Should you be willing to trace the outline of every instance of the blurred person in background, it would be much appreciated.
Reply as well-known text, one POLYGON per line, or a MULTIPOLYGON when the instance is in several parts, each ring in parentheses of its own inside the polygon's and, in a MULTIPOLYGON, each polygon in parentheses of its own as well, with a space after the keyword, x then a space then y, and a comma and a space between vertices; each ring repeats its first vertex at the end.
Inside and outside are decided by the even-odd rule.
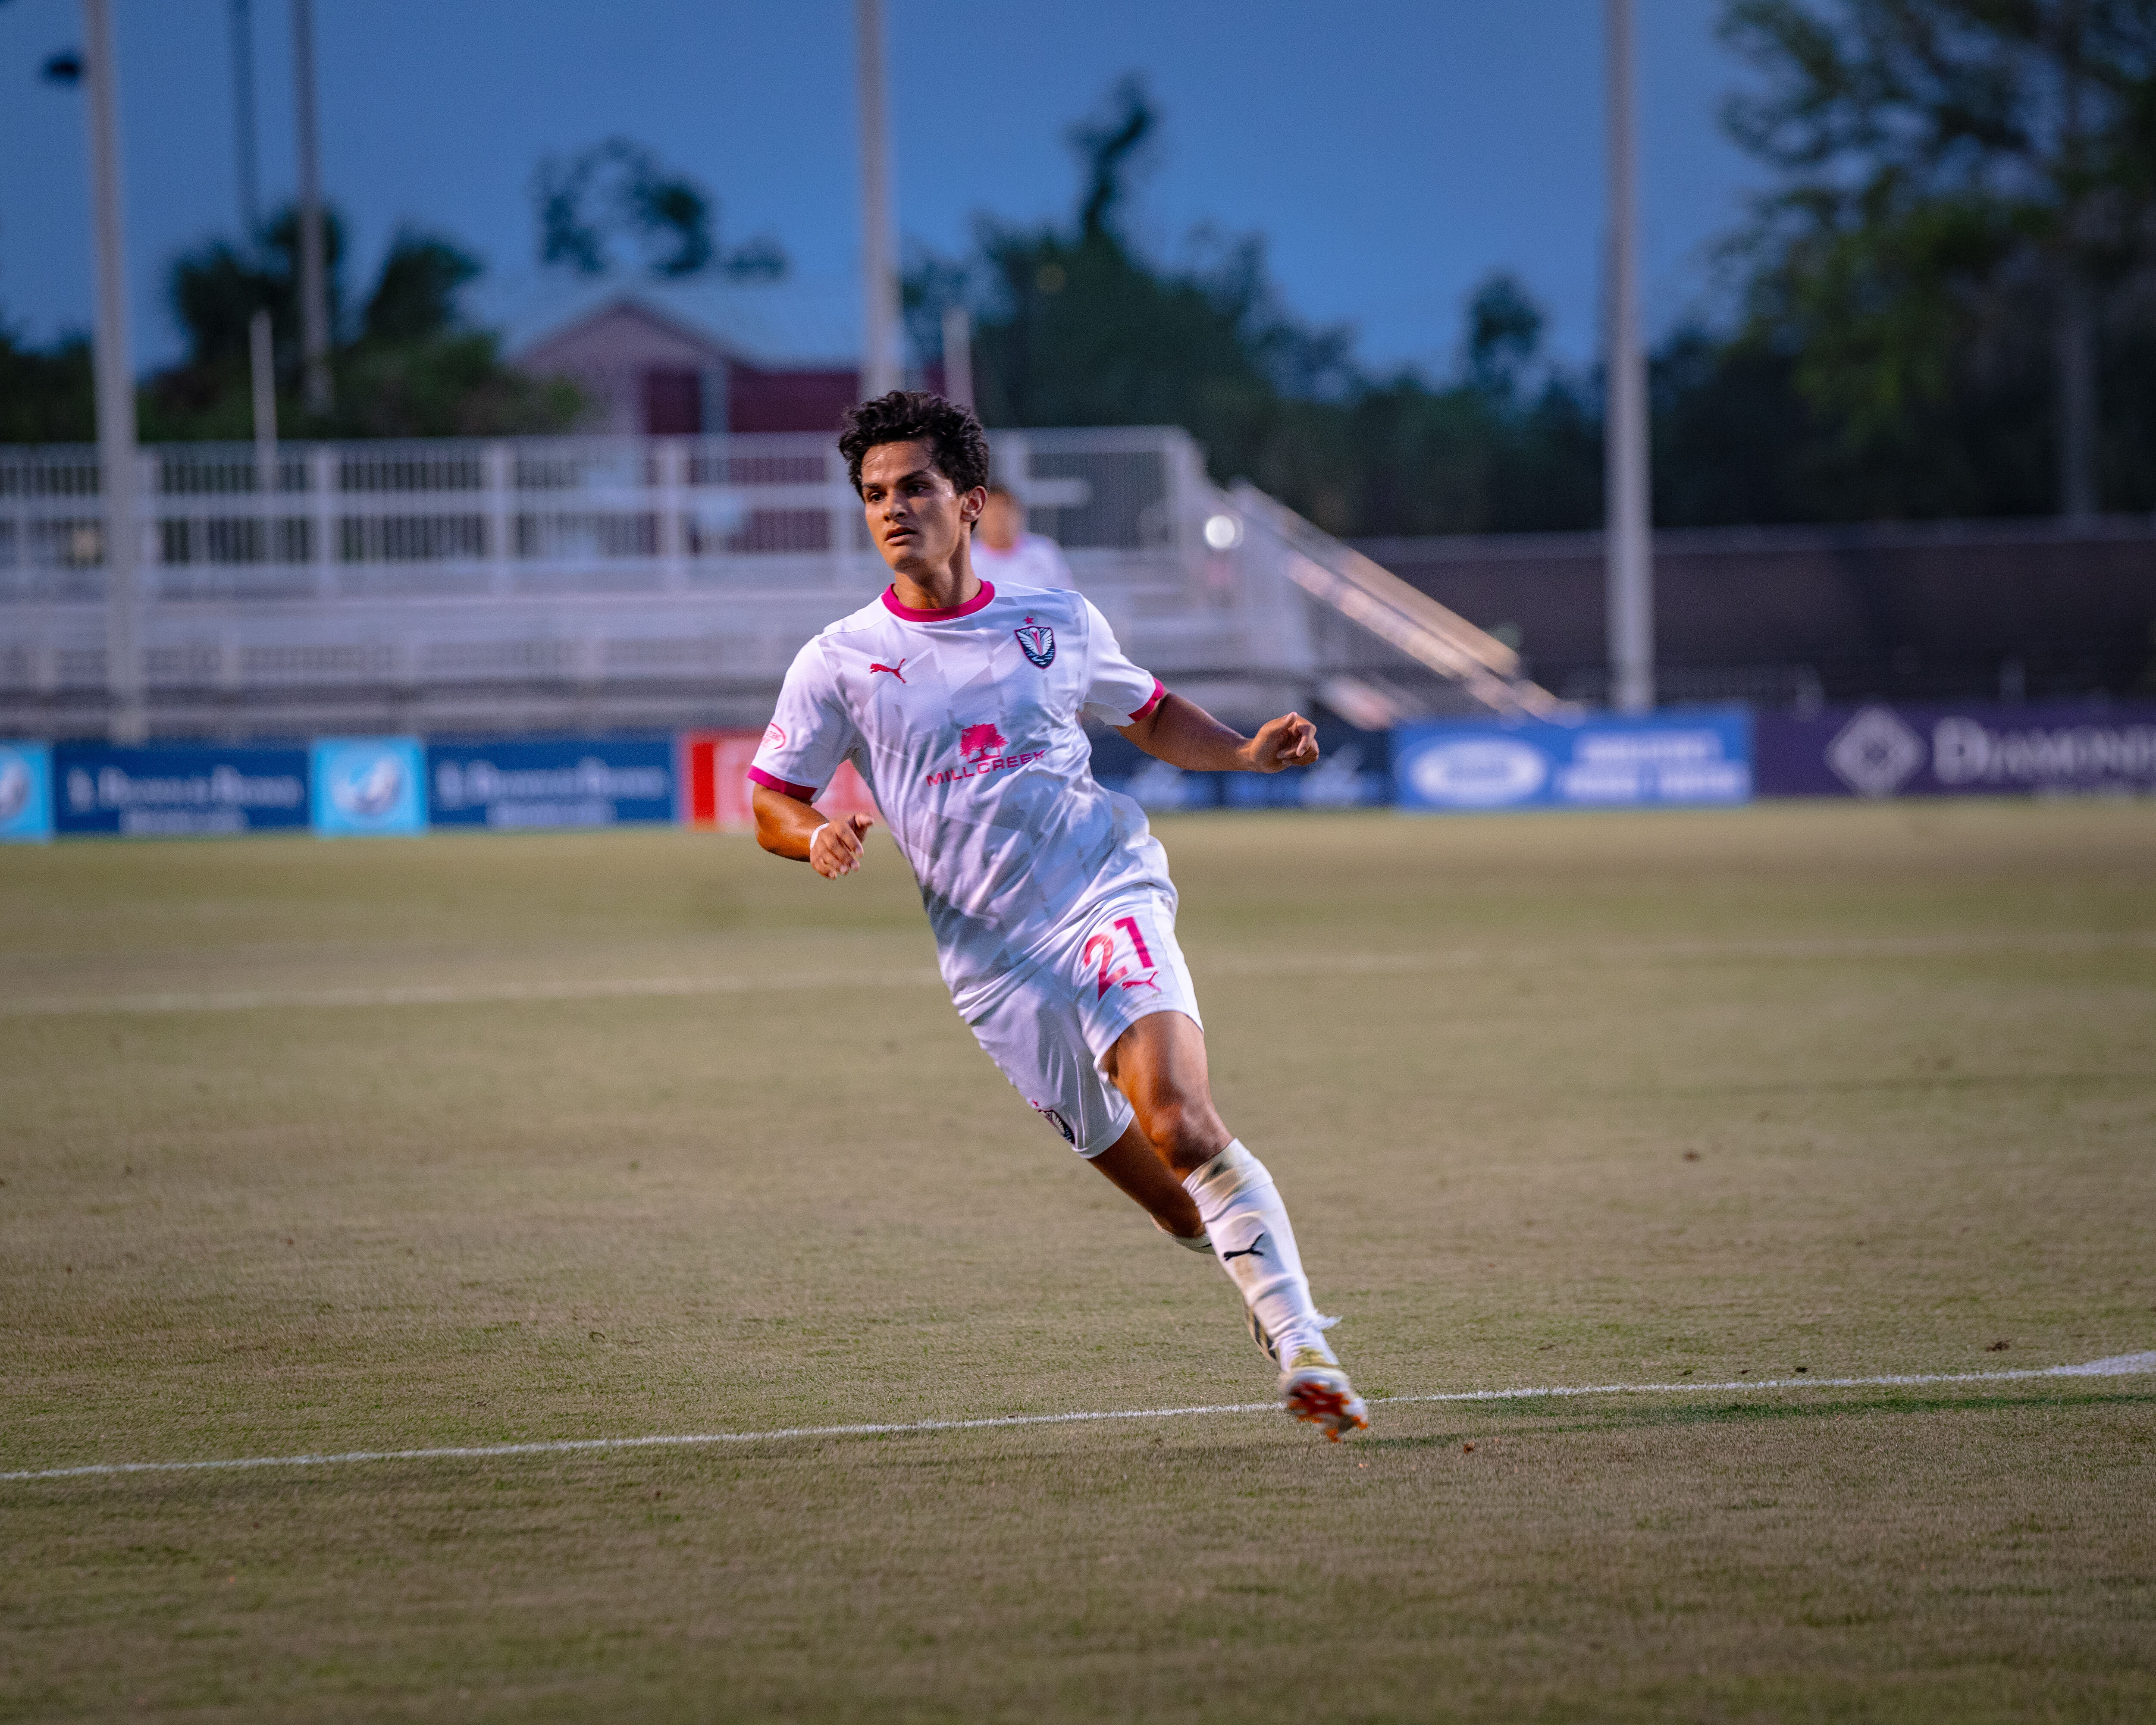
POLYGON ((987 487, 987 501, 979 517, 972 553, 972 566, 981 577, 1000 585, 1075 590, 1075 583, 1064 552, 1054 539, 1027 531, 1025 506, 1008 486, 993 482, 987 487))

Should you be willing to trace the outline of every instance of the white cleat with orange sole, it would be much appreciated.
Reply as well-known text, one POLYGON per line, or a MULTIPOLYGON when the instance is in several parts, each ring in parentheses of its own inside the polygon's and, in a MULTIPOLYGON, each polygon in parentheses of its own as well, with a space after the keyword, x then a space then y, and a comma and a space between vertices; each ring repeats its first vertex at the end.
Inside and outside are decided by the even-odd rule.
POLYGON ((1284 1370, 1278 1389, 1282 1407, 1291 1417, 1319 1426, 1331 1441, 1337 1442, 1345 1433, 1368 1429, 1365 1402, 1355 1394, 1346 1371, 1315 1346, 1299 1348, 1292 1363, 1284 1370))

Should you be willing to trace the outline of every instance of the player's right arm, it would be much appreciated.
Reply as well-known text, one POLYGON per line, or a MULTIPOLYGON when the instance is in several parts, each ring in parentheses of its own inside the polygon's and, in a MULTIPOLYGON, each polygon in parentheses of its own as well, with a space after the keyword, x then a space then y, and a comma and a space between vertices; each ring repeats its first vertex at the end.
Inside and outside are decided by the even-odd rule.
POLYGON ((873 819, 860 814, 827 822, 813 802, 860 740, 819 639, 807 642, 788 669, 774 713, 748 771, 758 842, 764 850, 782 857, 808 862, 828 879, 852 872, 860 865, 863 838, 873 819))
POLYGON ((758 783, 752 787, 758 844, 768 852, 789 860, 807 860, 819 875, 834 879, 857 870, 862 859, 864 837, 874 823, 873 818, 858 813, 829 823, 812 804, 758 783))

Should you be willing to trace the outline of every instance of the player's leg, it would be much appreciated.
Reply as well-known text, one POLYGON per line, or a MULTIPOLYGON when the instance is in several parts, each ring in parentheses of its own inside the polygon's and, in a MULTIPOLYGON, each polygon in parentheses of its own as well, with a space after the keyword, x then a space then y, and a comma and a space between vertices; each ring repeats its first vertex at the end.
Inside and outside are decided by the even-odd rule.
POLYGON ((1112 1146, 1090 1158, 1094 1167, 1153 1217, 1157 1225, 1182 1244, 1196 1250, 1209 1252, 1212 1248, 1195 1201, 1134 1120, 1112 1146))
POLYGON ((1245 1299, 1255 1337, 1282 1368, 1281 1398, 1291 1414, 1320 1425, 1332 1436, 1367 1425, 1364 1409, 1322 1334, 1327 1322, 1315 1307, 1285 1205, 1268 1171, 1223 1125, 1211 1099, 1203 1030, 1193 1018, 1175 1009, 1150 1012, 1128 1026, 1099 1060, 1101 1070, 1122 1091, 1133 1109, 1135 1129, 1193 1199, 1217 1256, 1245 1299))

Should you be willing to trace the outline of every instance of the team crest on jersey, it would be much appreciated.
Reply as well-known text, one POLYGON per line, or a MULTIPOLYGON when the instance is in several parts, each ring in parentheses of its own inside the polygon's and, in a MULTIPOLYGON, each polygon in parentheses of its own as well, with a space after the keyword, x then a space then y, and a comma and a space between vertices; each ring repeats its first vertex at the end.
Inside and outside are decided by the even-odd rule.
POLYGON ((1053 662, 1055 655, 1055 642, 1052 629, 1037 623, 1029 616, 1014 633, 1026 658, 1037 667, 1045 669, 1053 662))

